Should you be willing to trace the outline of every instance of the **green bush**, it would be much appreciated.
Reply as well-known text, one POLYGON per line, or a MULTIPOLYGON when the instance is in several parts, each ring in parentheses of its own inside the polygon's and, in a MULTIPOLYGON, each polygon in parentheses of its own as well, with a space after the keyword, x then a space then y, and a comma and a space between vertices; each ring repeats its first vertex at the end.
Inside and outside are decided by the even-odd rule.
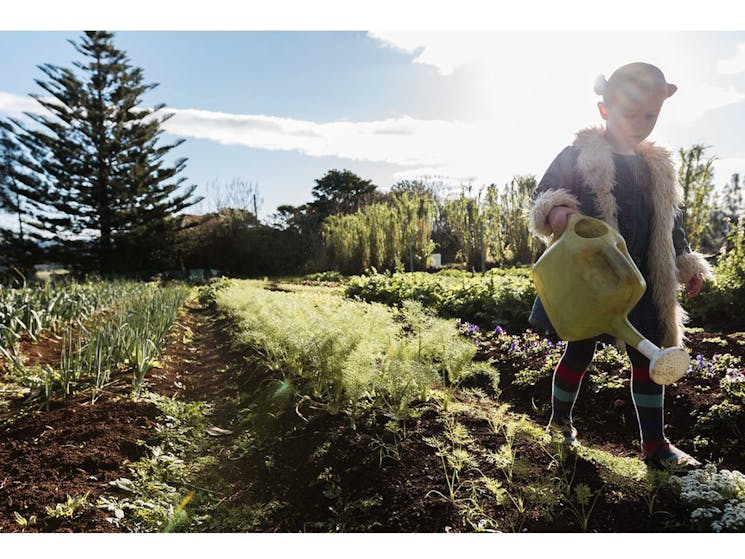
POLYGON ((721 255, 714 269, 715 275, 712 281, 707 281, 698 297, 683 300, 683 306, 689 314, 694 325, 732 330, 742 329, 745 325, 745 271, 745 216, 739 220, 738 226, 732 228, 727 239, 727 246, 732 247, 721 255))
POLYGON ((432 309, 443 318, 456 318, 478 325, 484 329, 494 329, 498 324, 513 330, 525 330, 529 325, 527 321, 536 292, 527 267, 506 270, 494 269, 482 274, 451 270, 434 274, 420 272, 414 273, 372 274, 350 278, 345 293, 348 297, 354 297, 367 301, 379 302, 392 306, 401 306, 404 301, 412 300, 432 309))

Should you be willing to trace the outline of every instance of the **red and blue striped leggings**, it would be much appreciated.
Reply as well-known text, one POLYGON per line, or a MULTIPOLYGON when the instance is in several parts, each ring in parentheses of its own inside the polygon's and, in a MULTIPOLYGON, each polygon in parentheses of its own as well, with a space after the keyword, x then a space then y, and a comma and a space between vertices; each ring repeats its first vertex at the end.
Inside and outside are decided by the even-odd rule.
MULTIPOLYGON (((662 444, 667 442, 664 435, 664 387, 653 382, 649 376, 649 360, 634 348, 627 346, 627 353, 631 362, 631 393, 638 420, 643 450, 646 454, 650 454, 662 444)), ((561 426, 572 425, 572 410, 575 403, 580 385, 586 370, 592 362, 598 340, 592 339, 568 342, 563 355, 554 372, 552 392, 552 423, 561 426)))

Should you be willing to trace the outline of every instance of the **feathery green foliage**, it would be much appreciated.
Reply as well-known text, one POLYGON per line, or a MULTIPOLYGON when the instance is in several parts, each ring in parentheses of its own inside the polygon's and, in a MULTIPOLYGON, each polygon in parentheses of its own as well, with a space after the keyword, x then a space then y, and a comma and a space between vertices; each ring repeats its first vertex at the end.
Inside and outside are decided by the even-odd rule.
POLYGON ((409 405, 416 400, 426 400, 431 385, 454 383, 484 366, 471 363, 476 350, 473 344, 459 337, 454 323, 435 318, 412 302, 396 312, 382 305, 350 301, 319 289, 307 288, 293 292, 266 291, 259 282, 235 281, 216 294, 217 306, 234 319, 240 330, 236 337, 239 343, 251 349, 266 368, 285 379, 277 384, 269 396, 276 398, 288 393, 292 396, 286 402, 307 403, 324 407, 333 412, 344 411, 354 416, 362 405, 380 408, 393 417, 403 419, 410 414, 409 405))
POLYGON ((715 158, 710 158, 705 161, 702 161, 706 147, 698 143, 687 150, 682 148, 678 151, 682 161, 678 171, 678 178, 683 190, 683 222, 689 244, 693 250, 701 250, 702 246, 707 243, 711 225, 710 215, 713 210, 711 196, 714 187, 712 182, 713 172, 712 168, 715 158))
POLYGON ((327 217, 322 229, 328 267, 347 273, 359 273, 368 267, 384 270, 407 268, 424 269, 427 264, 427 258, 434 248, 434 244, 430 239, 433 225, 434 206, 430 197, 404 191, 393 195, 390 203, 370 204, 352 214, 338 214, 327 217))

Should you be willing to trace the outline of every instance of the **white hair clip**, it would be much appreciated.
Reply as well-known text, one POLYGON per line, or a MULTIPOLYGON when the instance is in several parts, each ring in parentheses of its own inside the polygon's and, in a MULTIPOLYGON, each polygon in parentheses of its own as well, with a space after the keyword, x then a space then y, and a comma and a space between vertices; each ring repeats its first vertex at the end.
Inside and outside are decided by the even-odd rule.
POLYGON ((594 92, 598 95, 604 95, 606 92, 608 83, 604 75, 600 74, 596 79, 594 85, 594 92))

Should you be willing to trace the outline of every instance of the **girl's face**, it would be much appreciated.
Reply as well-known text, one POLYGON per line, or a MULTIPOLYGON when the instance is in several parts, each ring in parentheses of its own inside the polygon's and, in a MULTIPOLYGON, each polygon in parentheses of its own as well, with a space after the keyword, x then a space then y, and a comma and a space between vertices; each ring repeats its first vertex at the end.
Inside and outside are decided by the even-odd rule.
POLYGON ((650 135, 656 124, 663 103, 666 97, 664 94, 646 96, 642 101, 629 101, 625 100, 621 102, 615 100, 606 104, 601 101, 598 105, 601 116, 606 122, 606 131, 613 146, 624 151, 631 151, 650 135))

